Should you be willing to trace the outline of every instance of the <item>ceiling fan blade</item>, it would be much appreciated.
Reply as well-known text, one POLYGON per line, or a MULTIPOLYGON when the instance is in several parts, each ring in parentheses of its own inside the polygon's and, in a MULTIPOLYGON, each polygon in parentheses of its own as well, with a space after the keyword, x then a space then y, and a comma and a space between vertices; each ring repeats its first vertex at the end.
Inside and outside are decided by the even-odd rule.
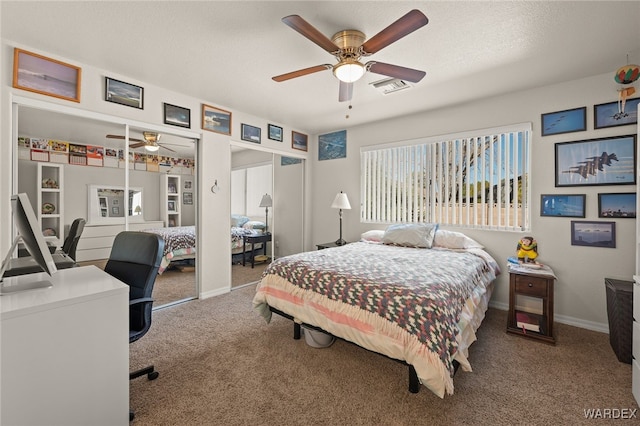
POLYGON ((277 76, 271 78, 277 82, 282 82, 294 78, 303 76, 317 72, 326 70, 332 68, 332 65, 324 64, 325 65, 320 65, 299 70, 277 76))
POLYGON ((137 148, 142 147, 146 145, 146 142, 142 141, 139 142, 134 144, 130 144, 129 147, 132 148, 137 148))
POLYGON ((339 92, 339 102, 342 102, 351 101, 353 92, 353 83, 348 83, 340 81, 339 92))
POLYGON ((166 145, 168 144, 162 144, 158 143, 159 146, 167 150, 172 152, 176 152, 176 151, 170 148, 169 149, 166 145))
POLYGON ((282 18, 282 22, 322 48, 332 54, 337 53, 340 49, 327 37, 306 21, 301 17, 297 15, 292 15, 282 18))
MULTIPOLYGON (((115 139, 119 139, 124 140, 125 138, 125 136, 121 135, 117 135, 110 134, 106 135, 106 138, 115 139)), ((146 142, 140 139, 132 138, 130 136, 129 141, 132 142, 146 142)))
POLYGON ((414 31, 424 26, 428 23, 428 18, 420 11, 415 8, 368 40, 362 45, 362 48, 366 54, 373 54, 414 31))
POLYGON ((377 74, 380 74, 415 83, 419 82, 426 74, 426 72, 414 69, 399 66, 385 63, 371 61, 366 64, 367 70, 377 74))

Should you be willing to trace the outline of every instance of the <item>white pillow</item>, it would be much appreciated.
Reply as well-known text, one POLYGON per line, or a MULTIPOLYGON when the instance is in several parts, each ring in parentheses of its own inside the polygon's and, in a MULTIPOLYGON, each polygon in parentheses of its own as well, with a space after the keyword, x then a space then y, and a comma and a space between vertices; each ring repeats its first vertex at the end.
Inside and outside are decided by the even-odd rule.
POLYGON ((434 247, 440 247, 454 249, 485 248, 483 246, 471 238, 462 233, 448 230, 438 229, 435 235, 435 238, 433 244, 434 247))
POLYGON ((392 225, 387 228, 384 234, 382 241, 384 244, 388 244, 411 247, 426 248, 431 248, 439 224, 431 223, 421 223, 419 224, 404 224, 392 225))
POLYGON ((384 230, 371 230, 365 232, 361 234, 361 240, 363 241, 378 242, 382 242, 383 237, 385 232, 384 230))

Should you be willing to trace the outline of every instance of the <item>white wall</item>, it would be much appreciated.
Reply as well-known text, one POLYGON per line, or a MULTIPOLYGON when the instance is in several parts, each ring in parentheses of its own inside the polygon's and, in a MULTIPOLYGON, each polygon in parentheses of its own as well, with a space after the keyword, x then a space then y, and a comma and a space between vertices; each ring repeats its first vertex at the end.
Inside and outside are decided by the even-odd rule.
MULTIPOLYGON (((170 133, 180 133, 172 126, 167 127, 163 123, 162 106, 164 102, 191 109, 192 127, 189 131, 180 129, 199 138, 196 175, 193 180, 197 191, 193 196, 197 201, 198 228, 200 236, 198 240, 198 279, 201 283, 200 297, 207 297, 229 292, 231 277, 229 221, 230 213, 230 142, 251 146, 256 144, 240 141, 240 123, 248 123, 260 127, 265 135, 267 130, 267 121, 218 104, 213 99, 198 99, 186 96, 131 78, 81 63, 69 57, 61 57, 6 39, 2 39, 0 58, 2 80, 0 130, 0 201, 0 246, 0 253, 5 253, 11 245, 11 215, 9 199, 13 191, 13 182, 17 175, 17 165, 12 160, 17 142, 12 140, 13 115, 11 109, 14 98, 32 99, 45 102, 50 105, 76 109, 93 114, 102 114, 117 118, 121 122, 136 122, 137 126, 170 133), (13 50, 15 46, 26 50, 81 67, 82 72, 81 103, 76 103, 13 88, 11 79, 13 67, 13 50), (113 78, 144 87, 144 109, 140 110, 104 101, 104 76, 113 78), (200 130, 201 103, 221 107, 232 112, 233 124, 231 136, 200 130), (217 180, 218 190, 214 192, 210 190, 217 180)), ((290 136, 292 130, 309 133, 303 129, 292 127, 282 123, 271 123, 283 127, 285 140, 281 143, 264 138, 260 147, 283 153, 290 153, 298 157, 305 154, 291 149, 290 136)))
MULTIPOLYGON (((338 214, 330 205, 336 193, 343 189, 348 195, 353 210, 344 212, 344 238, 351 241, 357 240, 362 232, 369 229, 384 229, 384 225, 377 226, 359 223, 360 185, 359 148, 365 146, 524 122, 533 122, 532 159, 532 228, 530 232, 538 241, 541 262, 551 265, 558 278, 555 289, 555 306, 556 320, 602 331, 608 331, 604 277, 632 280, 635 259, 635 219, 616 219, 617 248, 612 249, 572 246, 570 242, 570 219, 539 216, 541 194, 586 194, 586 220, 598 220, 596 195, 600 192, 634 192, 636 187, 627 185, 555 188, 554 167, 554 143, 637 133, 635 125, 593 130, 593 105, 617 100, 617 84, 613 81, 613 72, 584 79, 491 98, 467 104, 355 127, 347 127, 347 158, 329 161, 318 161, 317 143, 311 143, 311 191, 314 195, 311 208, 311 244, 317 244, 338 236, 338 214), (540 137, 540 114, 587 106, 587 131, 560 135, 540 137)), ((517 242, 525 233, 470 230, 462 231, 481 242, 505 270, 498 280, 492 302, 493 306, 505 309, 508 305, 508 274, 506 270, 506 258, 514 255, 517 242)))

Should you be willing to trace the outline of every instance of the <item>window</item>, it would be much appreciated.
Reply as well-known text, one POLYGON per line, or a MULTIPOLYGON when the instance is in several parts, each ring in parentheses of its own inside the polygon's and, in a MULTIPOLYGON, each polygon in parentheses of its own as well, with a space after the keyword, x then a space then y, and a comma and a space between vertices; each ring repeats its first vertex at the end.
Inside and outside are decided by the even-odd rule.
POLYGON ((245 215, 251 217, 264 216, 264 208, 260 208, 259 205, 263 195, 267 193, 273 196, 272 185, 272 164, 262 164, 264 165, 253 166, 232 170, 231 187, 231 203, 232 213, 245 215))
POLYGON ((529 229, 530 215, 530 186, 529 182, 531 123, 526 123, 493 129, 489 129, 361 148, 361 221, 369 223, 436 222, 441 224, 475 228, 524 231, 529 229))

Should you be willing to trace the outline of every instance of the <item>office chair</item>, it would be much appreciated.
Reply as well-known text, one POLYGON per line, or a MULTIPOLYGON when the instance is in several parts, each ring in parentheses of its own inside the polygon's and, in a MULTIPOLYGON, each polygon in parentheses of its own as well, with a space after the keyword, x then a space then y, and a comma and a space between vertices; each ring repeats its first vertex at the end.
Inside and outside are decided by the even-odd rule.
MULTIPOLYGON (((164 247, 164 241, 159 235, 143 232, 123 231, 116 236, 112 247, 110 256, 104 269, 108 273, 130 286, 129 317, 130 326, 129 343, 133 343, 145 335, 150 328, 152 317, 152 306, 153 300, 151 296, 163 253, 164 247)), ((152 365, 130 373, 130 380, 146 374, 149 380, 155 380, 159 375, 152 365)), ((130 420, 133 420, 134 413, 130 410, 130 420)))
POLYGON ((74 260, 76 259, 76 250, 77 246, 85 225, 86 221, 82 218, 76 218, 72 223, 69 230, 69 233, 64 241, 61 251, 66 254, 74 260))

